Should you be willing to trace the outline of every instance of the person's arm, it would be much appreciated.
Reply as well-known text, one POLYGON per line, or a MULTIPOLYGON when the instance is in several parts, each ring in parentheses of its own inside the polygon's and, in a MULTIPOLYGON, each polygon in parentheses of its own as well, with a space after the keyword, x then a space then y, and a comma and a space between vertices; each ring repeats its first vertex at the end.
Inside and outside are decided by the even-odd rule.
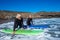
POLYGON ((15 17, 13 29, 13 33, 12 33, 14 36, 15 32, 16 22, 16 18, 15 17))
POLYGON ((17 19, 15 17, 14 23, 13 30, 14 32, 17 26, 17 19))
POLYGON ((15 17, 14 24, 14 28, 17 22, 17 19, 15 17))
POLYGON ((31 19, 31 23, 33 26, 33 19, 31 19))
POLYGON ((23 26, 23 18, 21 18, 21 22, 23 26))

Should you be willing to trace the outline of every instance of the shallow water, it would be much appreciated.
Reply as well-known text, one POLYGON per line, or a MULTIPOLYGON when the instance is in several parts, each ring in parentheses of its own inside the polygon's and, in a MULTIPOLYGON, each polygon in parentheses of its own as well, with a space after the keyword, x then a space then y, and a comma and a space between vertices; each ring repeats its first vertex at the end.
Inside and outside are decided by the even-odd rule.
MULTIPOLYGON (((51 18, 47 19, 33 19, 33 24, 36 25, 49 25, 49 28, 42 29, 44 30, 44 33, 43 33, 39 35, 32 36, 26 35, 14 35, 16 36, 12 39, 9 38, 11 38, 11 34, 8 34, 0 32, 0 40, 60 40, 60 18, 51 18)), ((8 28, 13 29, 13 26, 14 22, 10 22, 6 23, 0 24, 0 30, 3 28, 8 28)), ((24 25, 26 25, 26 21, 24 21, 24 25)))

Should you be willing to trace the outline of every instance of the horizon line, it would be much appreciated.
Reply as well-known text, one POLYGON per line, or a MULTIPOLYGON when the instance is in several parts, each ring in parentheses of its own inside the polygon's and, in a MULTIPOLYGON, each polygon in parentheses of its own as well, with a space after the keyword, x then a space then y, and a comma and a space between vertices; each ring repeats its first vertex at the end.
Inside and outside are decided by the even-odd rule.
POLYGON ((26 11, 22 11, 12 10, 0 10, 1 11, 5 11, 16 12, 27 12, 32 13, 43 12, 60 12, 60 11, 46 11, 42 10, 35 12, 26 11))

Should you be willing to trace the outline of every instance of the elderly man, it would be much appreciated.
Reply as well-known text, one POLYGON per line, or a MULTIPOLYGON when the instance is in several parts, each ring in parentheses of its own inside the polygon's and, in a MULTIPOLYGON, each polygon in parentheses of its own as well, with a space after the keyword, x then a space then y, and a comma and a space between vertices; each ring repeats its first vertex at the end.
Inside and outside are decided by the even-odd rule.
POLYGON ((33 25, 32 16, 33 15, 29 15, 28 19, 27 20, 27 26, 28 30, 31 25, 32 23, 33 25))
POLYGON ((17 14, 14 22, 13 33, 14 35, 17 27, 19 29, 24 28, 23 27, 23 19, 20 14, 17 14), (18 27, 19 25, 19 28, 18 27))

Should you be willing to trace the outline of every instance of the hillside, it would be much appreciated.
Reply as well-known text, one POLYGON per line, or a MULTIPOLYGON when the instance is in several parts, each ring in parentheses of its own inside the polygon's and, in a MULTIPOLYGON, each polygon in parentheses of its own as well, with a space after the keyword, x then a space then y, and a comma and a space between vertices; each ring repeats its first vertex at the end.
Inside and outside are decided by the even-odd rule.
POLYGON ((7 19, 14 18, 15 17, 17 13, 21 14, 23 18, 27 18, 29 16, 27 15, 32 15, 34 19, 35 18, 47 18, 56 17, 60 17, 60 12, 42 12, 44 11, 40 12, 33 13, 29 12, 20 12, 8 11, 5 10, 1 11, 0 9, 0 19, 7 19))

